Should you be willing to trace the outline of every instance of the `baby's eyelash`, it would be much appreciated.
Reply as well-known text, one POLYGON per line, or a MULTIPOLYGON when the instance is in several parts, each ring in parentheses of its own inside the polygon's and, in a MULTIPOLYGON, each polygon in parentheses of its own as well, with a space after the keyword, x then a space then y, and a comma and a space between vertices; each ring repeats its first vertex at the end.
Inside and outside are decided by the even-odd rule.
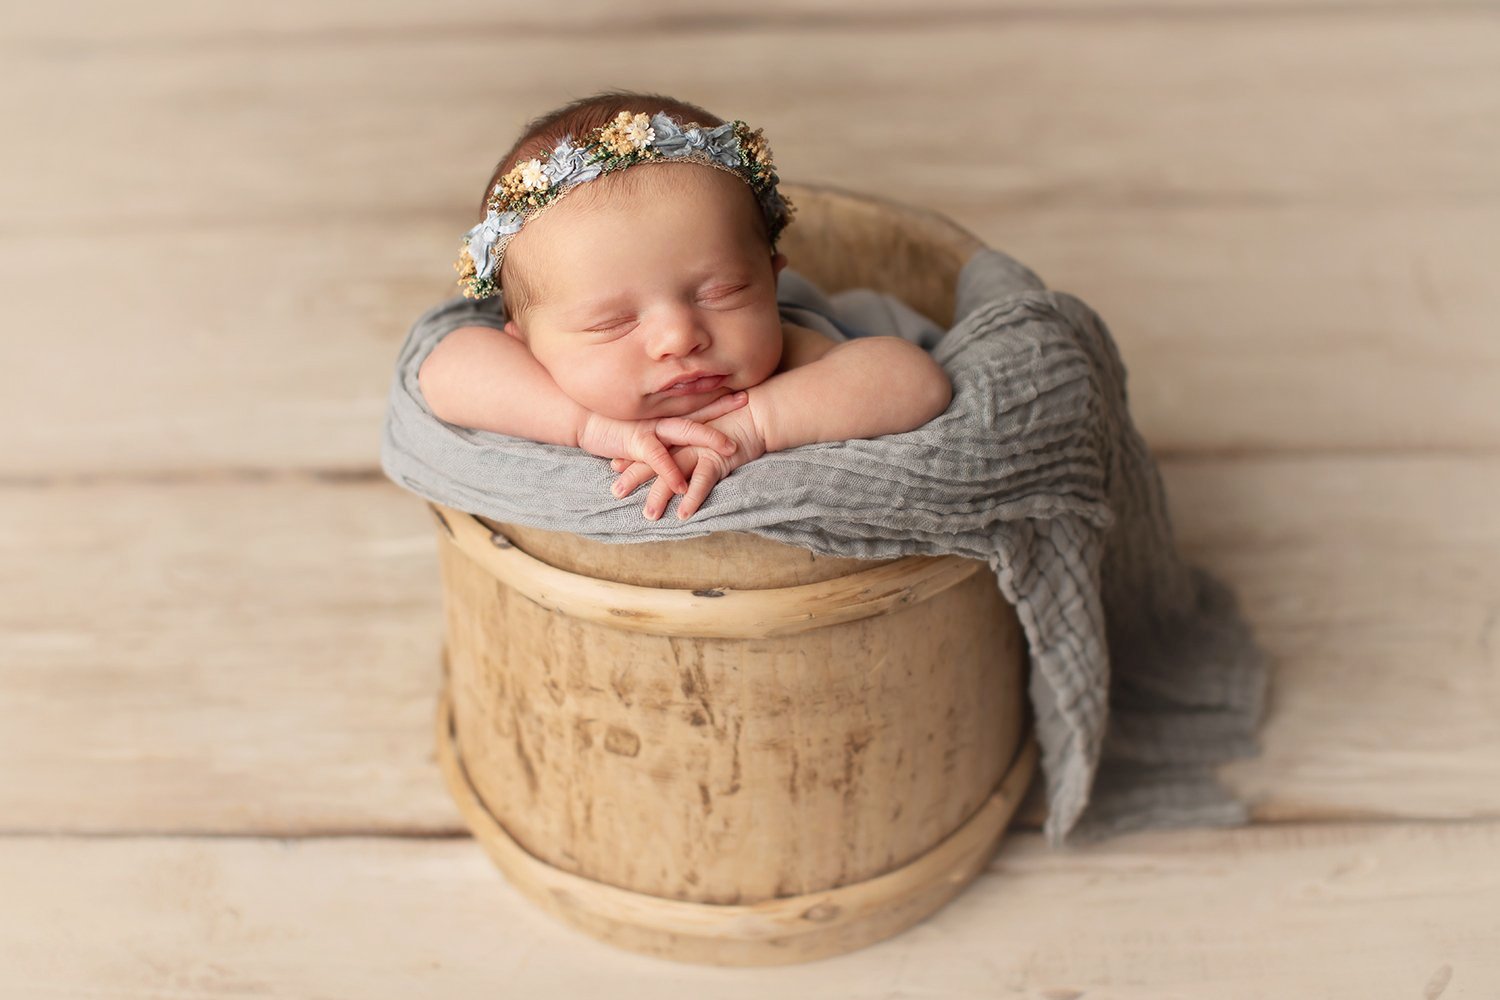
POLYGON ((632 322, 631 318, 627 317, 614 322, 594 326, 586 329, 585 332, 603 332, 614 329, 632 322))
MULTIPOLYGON (((713 301, 729 297, 743 291, 750 286, 743 284, 700 295, 700 300, 713 301)), ((625 317, 617 321, 609 323, 596 325, 585 329, 584 332, 606 332, 626 325, 633 321, 633 317, 625 317)))
POLYGON ((700 298, 711 299, 715 299, 724 298, 742 291, 747 286, 741 285, 705 294, 700 298))

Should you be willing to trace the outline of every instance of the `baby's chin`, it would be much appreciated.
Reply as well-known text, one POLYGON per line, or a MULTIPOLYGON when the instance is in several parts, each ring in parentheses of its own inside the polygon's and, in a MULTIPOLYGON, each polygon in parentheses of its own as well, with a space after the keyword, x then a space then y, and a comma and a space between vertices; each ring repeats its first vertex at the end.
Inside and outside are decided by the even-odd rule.
POLYGON ((641 414, 640 418, 682 416, 689 414, 738 390, 726 385, 722 385, 709 392, 685 396, 664 396, 648 397, 640 401, 641 414))
POLYGON ((658 394, 641 397, 622 406, 620 399, 587 407, 601 415, 621 420, 657 419, 690 414, 714 401, 737 391, 735 387, 721 386, 709 392, 685 396, 665 396, 658 394))

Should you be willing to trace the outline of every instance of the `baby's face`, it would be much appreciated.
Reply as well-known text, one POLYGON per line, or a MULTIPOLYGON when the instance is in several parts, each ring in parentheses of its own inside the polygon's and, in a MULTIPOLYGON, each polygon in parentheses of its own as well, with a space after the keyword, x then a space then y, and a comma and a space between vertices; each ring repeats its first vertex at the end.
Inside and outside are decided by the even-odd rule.
POLYGON ((537 299, 506 331, 524 341, 566 394, 593 412, 623 420, 685 415, 724 395, 759 384, 777 370, 783 349, 782 328, 776 300, 776 278, 787 259, 769 252, 755 222, 758 211, 751 188, 734 176, 704 165, 661 163, 635 166, 628 173, 675 171, 672 190, 659 191, 656 177, 641 178, 640 189, 614 188, 610 175, 585 184, 532 221, 510 242, 503 268, 518 260, 537 299), (686 395, 664 393, 661 387, 697 370, 727 376, 711 389, 686 395))

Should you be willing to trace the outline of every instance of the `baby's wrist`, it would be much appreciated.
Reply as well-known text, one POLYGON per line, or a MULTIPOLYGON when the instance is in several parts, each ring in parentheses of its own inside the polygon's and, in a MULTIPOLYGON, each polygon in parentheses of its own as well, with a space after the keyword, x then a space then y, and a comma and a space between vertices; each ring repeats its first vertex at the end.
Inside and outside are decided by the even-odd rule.
POLYGON ((760 386, 748 389, 748 402, 743 408, 745 419, 751 426, 750 431, 754 436, 760 455, 783 449, 777 436, 767 393, 760 386))
POLYGON ((590 452, 599 453, 590 445, 595 443, 603 427, 603 421, 609 419, 575 402, 570 400, 575 409, 571 421, 574 439, 574 446, 590 452))

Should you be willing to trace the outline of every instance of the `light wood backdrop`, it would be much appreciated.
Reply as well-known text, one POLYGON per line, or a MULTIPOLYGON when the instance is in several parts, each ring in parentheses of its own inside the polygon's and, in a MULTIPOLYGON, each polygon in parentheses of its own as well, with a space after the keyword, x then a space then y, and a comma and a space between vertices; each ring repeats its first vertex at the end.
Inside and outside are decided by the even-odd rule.
POLYGON ((0 16, 0 302, 0 994, 6 997, 501 996, 762 997, 1492 997, 1500 995, 1500 110, 1500 4, 1409 0, 861 3, 403 3, 92 3, 12 8, 0 16), (569 98, 611 86, 668 92, 765 127, 783 176, 901 198, 946 213, 1105 316, 1127 362, 1132 412, 1161 463, 1182 547, 1233 584, 1276 663, 1264 756, 1224 769, 1258 821, 1248 829, 1138 832, 1086 849, 1049 853, 1036 833, 1037 802, 977 885, 929 921, 872 950, 801 968, 745 971, 674 967, 600 946, 536 912, 492 870, 444 793, 431 748, 440 612, 431 523, 417 499, 383 480, 376 454, 394 354, 413 317, 452 289, 451 258, 493 164, 525 119, 569 98))

